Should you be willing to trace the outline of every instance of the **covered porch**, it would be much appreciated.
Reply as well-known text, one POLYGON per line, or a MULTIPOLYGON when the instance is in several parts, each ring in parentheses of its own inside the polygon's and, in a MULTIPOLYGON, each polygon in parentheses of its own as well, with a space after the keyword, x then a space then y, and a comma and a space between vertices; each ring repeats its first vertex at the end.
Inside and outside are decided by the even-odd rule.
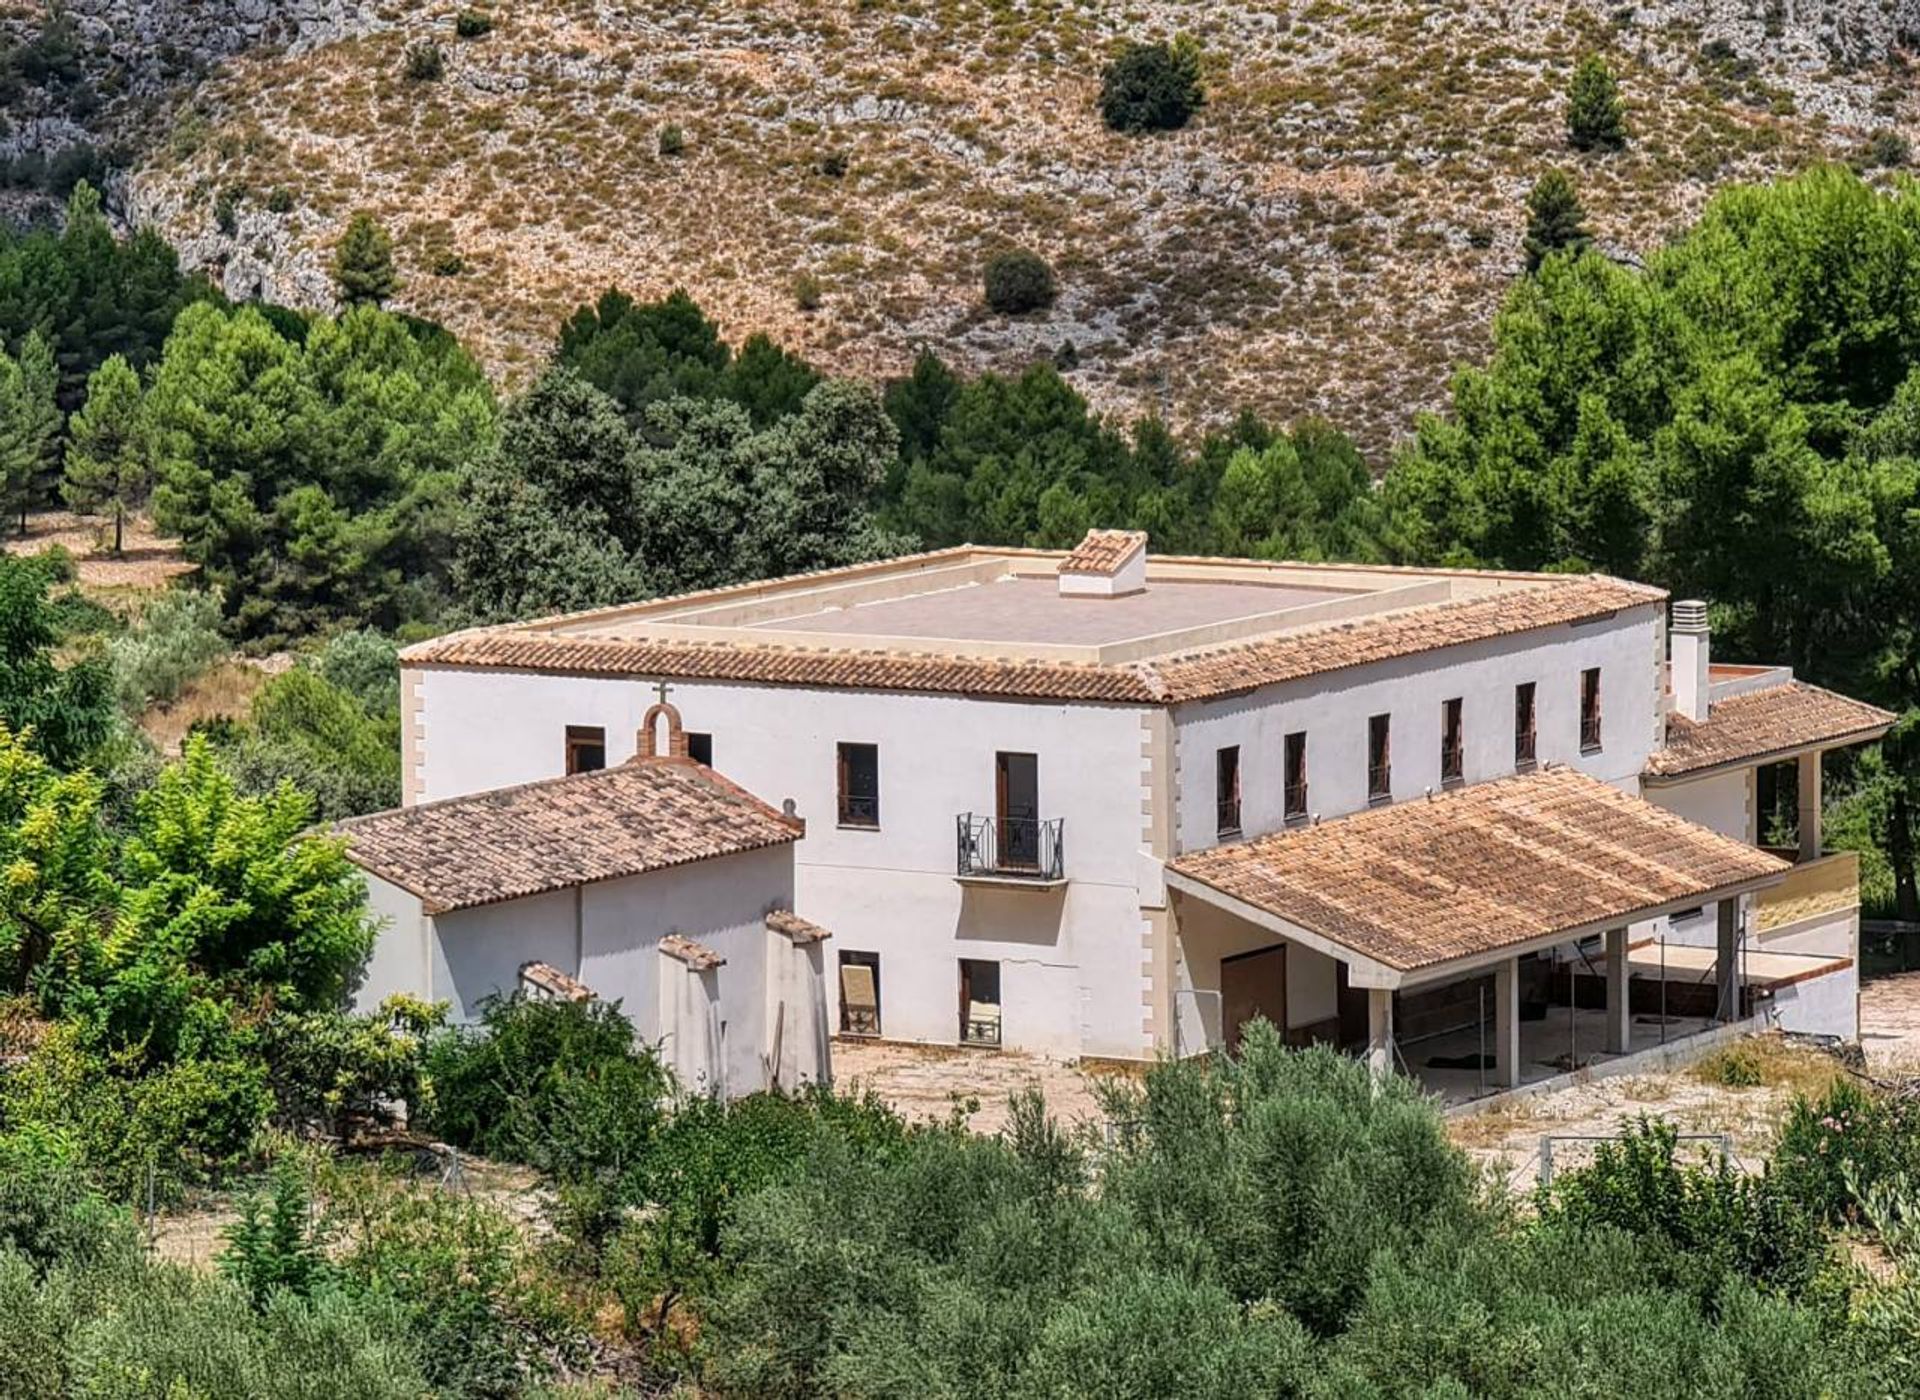
POLYGON ((1576 1071, 1602 1059, 1635 1053, 1753 1014, 1760 991, 1745 942, 1753 894, 1783 879, 1786 863, 1570 769, 1546 769, 1182 857, 1167 867, 1178 926, 1177 1054, 1234 1043, 1242 1023, 1264 1015, 1296 1043, 1328 1042, 1366 1055, 1379 1074, 1400 1068, 1448 1099, 1467 1099, 1576 1071), (1662 916, 1707 905, 1715 908, 1715 946, 1669 962, 1662 916))

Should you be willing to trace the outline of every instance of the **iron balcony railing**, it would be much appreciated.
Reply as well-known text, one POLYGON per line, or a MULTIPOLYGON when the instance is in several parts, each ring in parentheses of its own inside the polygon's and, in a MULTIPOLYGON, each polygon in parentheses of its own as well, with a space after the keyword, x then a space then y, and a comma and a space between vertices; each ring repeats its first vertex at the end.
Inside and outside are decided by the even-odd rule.
POLYGON ((957 850, 957 875, 964 877, 994 877, 1056 881, 1064 879, 1064 819, 994 818, 965 812, 956 818, 957 850))

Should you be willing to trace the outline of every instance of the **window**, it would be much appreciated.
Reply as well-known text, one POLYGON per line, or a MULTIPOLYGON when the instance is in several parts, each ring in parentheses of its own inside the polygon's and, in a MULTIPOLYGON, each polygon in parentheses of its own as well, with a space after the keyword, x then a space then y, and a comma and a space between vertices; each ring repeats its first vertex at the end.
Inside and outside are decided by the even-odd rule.
POLYGON ((708 733, 693 732, 689 731, 686 735, 689 756, 703 765, 712 767, 712 735, 708 733))
POLYGON ((1284 741, 1284 816, 1287 821, 1303 820, 1308 814, 1307 738, 1305 731, 1286 735, 1284 741))
POLYGON ((1443 702, 1441 746, 1441 776, 1443 784, 1458 784, 1464 780, 1463 702, 1462 698, 1452 698, 1443 702))
POLYGON ((960 983, 960 1040, 966 1044, 996 1046, 1001 1045, 1001 967, 997 961, 961 959, 959 963, 960 983))
POLYGON ((880 823, 878 797, 878 745, 858 743, 839 743, 838 748, 838 821, 841 826, 878 827, 880 823))
POLYGON ((568 725, 565 731, 565 771, 568 775, 603 770, 606 765, 605 731, 603 727, 568 725))
POLYGON ((840 1008, 840 1029, 843 1034, 878 1036, 881 1032, 879 989, 880 964, 878 955, 870 952, 842 951, 839 956, 840 1008))
POLYGON ((1515 686, 1515 763, 1517 769, 1524 770, 1534 767, 1537 757, 1536 682, 1528 682, 1515 686))
POLYGON ((1390 715, 1373 715, 1369 721, 1368 748, 1368 798, 1370 802, 1388 801, 1391 797, 1390 738, 1390 715))
POLYGON ((1593 752, 1601 749, 1601 670, 1596 667, 1582 671, 1580 687, 1580 743, 1582 752, 1593 752))
POLYGON ((1217 833, 1222 836, 1237 835, 1241 829, 1240 751, 1238 745, 1219 748, 1216 758, 1216 785, 1217 833))

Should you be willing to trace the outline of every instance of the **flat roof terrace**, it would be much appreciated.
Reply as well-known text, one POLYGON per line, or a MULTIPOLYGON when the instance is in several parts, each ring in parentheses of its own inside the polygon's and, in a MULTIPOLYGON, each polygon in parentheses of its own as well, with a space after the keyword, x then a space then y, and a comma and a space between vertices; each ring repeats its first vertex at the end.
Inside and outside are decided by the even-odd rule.
POLYGON ((1098 646, 1186 631, 1192 628, 1278 614, 1331 599, 1361 596, 1366 590, 1274 585, 1249 582, 1158 581, 1143 591, 1119 597, 1062 596, 1053 578, 1012 576, 900 597, 822 608, 810 613, 751 624, 756 629, 871 637, 927 638, 948 641, 1014 642, 1098 646))
POLYGON ((1120 595, 1098 596, 1063 592, 1057 572, 1059 555, 967 550, 897 568, 880 567, 677 600, 556 620, 555 632, 607 638, 908 652, 1113 665, 1310 626, 1447 601, 1455 596, 1456 580, 1415 574, 1209 561, 1148 561, 1143 587, 1120 595))

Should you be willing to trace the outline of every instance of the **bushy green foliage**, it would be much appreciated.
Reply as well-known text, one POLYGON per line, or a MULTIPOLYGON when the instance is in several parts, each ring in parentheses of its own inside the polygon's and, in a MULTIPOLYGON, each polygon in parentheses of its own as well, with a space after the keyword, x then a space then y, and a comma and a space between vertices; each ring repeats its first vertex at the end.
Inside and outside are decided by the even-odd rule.
POLYGON ((330 1271, 320 1236, 311 1215, 311 1197, 297 1161, 285 1159, 275 1165, 268 1191, 242 1196, 237 1220, 222 1232, 227 1245, 217 1260, 221 1273, 241 1287, 257 1310, 264 1310, 280 1291, 306 1299, 327 1280, 330 1271))
POLYGON ((370 629, 358 629, 338 634, 328 640, 319 654, 316 669, 324 680, 353 696, 370 715, 380 715, 397 710, 399 702, 398 646, 391 638, 370 629))
POLYGON ((109 643, 109 654, 117 696, 123 711, 136 716, 150 703, 172 703, 190 683, 227 655, 230 648, 221 630, 222 612, 219 596, 203 591, 176 587, 147 602, 133 625, 109 643))
POLYGON ((1184 37, 1171 43, 1130 42, 1103 71, 1099 103, 1102 120, 1113 130, 1130 133, 1181 128, 1204 103, 1198 45, 1184 37))
POLYGON ((440 45, 430 40, 421 40, 409 45, 405 53, 404 72, 409 81, 418 83, 438 81, 445 76, 446 66, 445 52, 440 45))
POLYGON ((475 39, 484 37, 492 32, 493 22, 489 16, 481 12, 472 10, 463 10, 456 16, 455 27, 457 36, 462 39, 475 39))
POLYGON ((651 1050, 636 1046, 631 1023, 614 1003, 547 1001, 516 996, 488 1000, 476 1026, 451 1029, 430 1042, 425 1065, 434 1090, 426 1120, 447 1141, 490 1157, 531 1163, 563 1179, 618 1175, 634 1162, 663 1118, 663 1106, 672 1088, 670 1077, 651 1050))
POLYGON ((51 347, 36 329, 24 338, 16 356, 9 356, 0 345, 0 492, 11 511, 19 514, 24 529, 26 511, 40 496, 55 455, 62 421, 57 399, 58 375, 51 347))
POLYGON ((81 513, 110 512, 114 521, 113 553, 123 551, 125 514, 144 504, 153 484, 153 456, 143 428, 142 392, 138 376, 123 355, 110 356, 87 380, 85 405, 69 419, 61 492, 68 504, 81 513))
POLYGON ((1860 1194, 1903 1176, 1920 1177, 1920 1111, 1907 1101, 1889 1101, 1843 1078, 1817 1100, 1796 1097, 1780 1125, 1770 1171, 1781 1188, 1816 1218, 1835 1224, 1857 1220, 1860 1194))
MULTIPOLYGON (((223 762, 244 790, 263 797, 288 784, 312 799, 316 814, 332 821, 398 806, 401 797, 400 736, 396 673, 392 700, 375 710, 357 693, 332 682, 325 675, 326 653, 317 667, 302 664, 270 680, 254 697, 247 726, 228 727, 213 735, 223 762)), ((378 704, 387 698, 376 689, 370 696, 378 704)), ((364 684, 372 677, 347 677, 364 684)))
POLYGON ((1673 1125, 1645 1118, 1616 1142, 1599 1144, 1592 1166, 1557 1176, 1537 1202, 1543 1223, 1586 1229, 1605 1227, 1623 1231, 1643 1242, 1650 1269, 1662 1285, 1710 1303, 1730 1280, 1741 1280, 1790 1298, 1805 1295, 1826 1262, 1828 1245, 1818 1219, 1778 1177, 1748 1177, 1726 1162, 1683 1161, 1673 1125))
POLYGON ((1617 81, 1603 58, 1596 54, 1589 54, 1575 67, 1568 93, 1567 124, 1568 142, 1576 149, 1584 151, 1614 151, 1625 147, 1628 138, 1624 106, 1617 81))
POLYGON ((31 1127, 14 1132, 0 1132, 0 1256, 11 1252, 42 1270, 60 1261, 91 1259, 121 1243, 131 1222, 97 1193, 80 1155, 69 1138, 31 1127))
POLYGON ((1057 296, 1057 285, 1052 268, 1045 259, 1029 250, 1015 249, 995 254, 986 264, 983 280, 984 301, 991 310, 1008 315, 1017 315, 1043 309, 1052 305, 1057 296))
POLYGON ((509 410, 499 448, 477 461, 467 481, 465 509, 456 531, 453 583, 468 609, 483 619, 524 616, 859 561, 896 551, 904 543, 872 520, 868 503, 898 451, 893 428, 873 391, 849 382, 822 382, 810 388, 797 410, 756 431, 748 411, 723 396, 653 401, 644 440, 631 434, 613 402, 564 368, 556 368, 509 410))
POLYGON ((445 1004, 428 1004, 403 995, 390 996, 372 1013, 352 1014, 335 1009, 271 1014, 261 1031, 261 1048, 275 1100, 275 1120, 294 1130, 323 1132, 344 1143, 357 1123, 386 1123, 397 1112, 411 1116, 424 1102, 424 1056, 428 1037, 444 1023, 445 1004))
POLYGON ((455 470, 494 440, 493 397, 475 363, 444 334, 367 306, 314 322, 293 340, 259 310, 194 307, 181 315, 145 398, 144 416, 159 466, 154 515, 223 595, 238 634, 267 641, 297 636, 330 623, 390 626, 431 609, 446 558, 443 531, 455 470))
POLYGON ((45 558, 0 558, 0 723, 15 736, 28 734, 33 747, 58 767, 73 766, 106 737, 113 710, 112 674, 104 658, 90 655, 63 667, 56 661, 55 650, 61 641, 57 616, 47 596, 55 562, 45 558))

